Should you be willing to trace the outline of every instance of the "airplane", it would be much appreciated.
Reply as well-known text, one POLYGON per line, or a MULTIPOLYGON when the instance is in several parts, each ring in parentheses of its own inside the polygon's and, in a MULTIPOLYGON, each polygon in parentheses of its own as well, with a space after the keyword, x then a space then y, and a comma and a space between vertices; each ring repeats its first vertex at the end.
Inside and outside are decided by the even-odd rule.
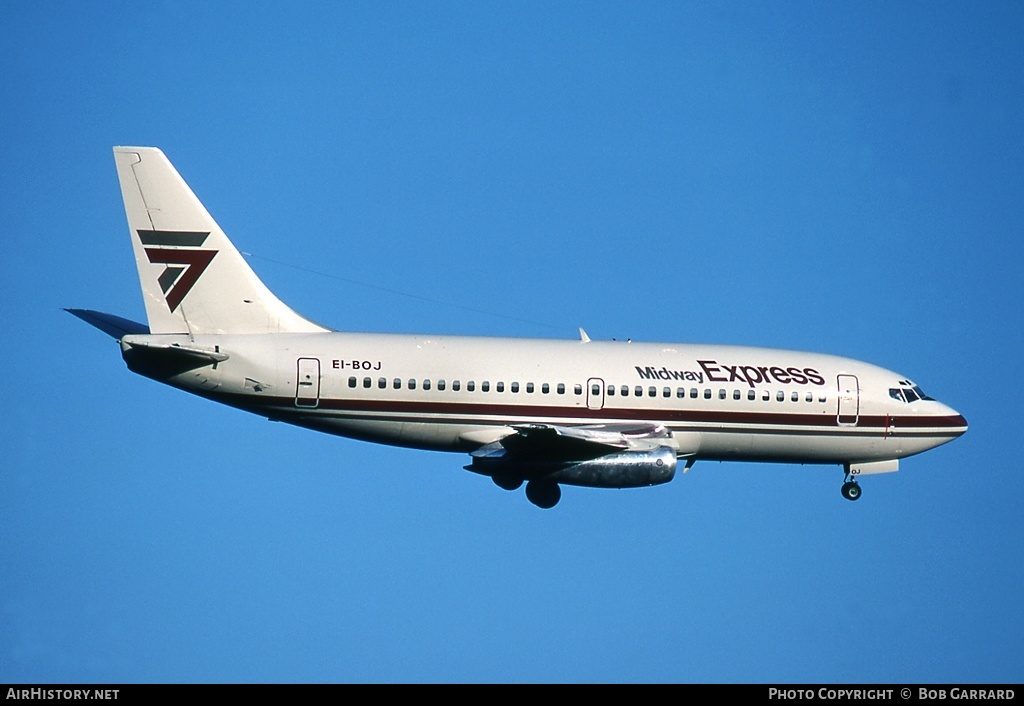
POLYGON ((581 327, 579 339, 540 339, 340 332, 320 325, 293 311, 266 287, 159 148, 152 147, 114 147, 115 161, 145 306, 147 324, 88 309, 66 309, 117 340, 128 370, 193 394, 274 420, 345 437, 404 447, 469 454, 466 470, 489 477, 505 491, 524 487, 527 499, 541 509, 557 505, 564 486, 638 488, 671 482, 680 464, 687 473, 697 461, 736 461, 834 465, 843 470, 842 496, 852 501, 861 497, 860 476, 898 471, 899 460, 945 444, 967 432, 964 416, 930 396, 905 376, 868 363, 825 354, 740 346, 591 340, 581 327))

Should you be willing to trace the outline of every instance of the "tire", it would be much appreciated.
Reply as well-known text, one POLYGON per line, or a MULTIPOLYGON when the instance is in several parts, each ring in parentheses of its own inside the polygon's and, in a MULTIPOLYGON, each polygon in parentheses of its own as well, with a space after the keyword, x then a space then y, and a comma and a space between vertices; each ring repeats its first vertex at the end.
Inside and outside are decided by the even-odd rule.
POLYGON ((847 499, 853 501, 859 499, 862 493, 862 490, 858 483, 852 481, 843 484, 841 491, 843 496, 847 499))
POLYGON ((560 499, 561 495, 560 488, 557 483, 546 481, 529 481, 526 486, 526 495, 528 500, 535 505, 543 509, 549 509, 555 506, 560 499))
POLYGON ((518 489, 523 483, 523 479, 511 476, 497 475, 492 477, 493 482, 501 488, 508 491, 513 491, 518 489))

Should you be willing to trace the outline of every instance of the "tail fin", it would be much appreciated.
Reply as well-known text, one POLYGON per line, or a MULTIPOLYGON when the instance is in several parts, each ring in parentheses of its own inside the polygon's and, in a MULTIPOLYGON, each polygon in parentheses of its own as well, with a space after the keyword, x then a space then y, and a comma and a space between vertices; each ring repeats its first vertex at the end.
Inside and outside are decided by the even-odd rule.
POLYGON ((285 305, 263 284, 161 151, 150 147, 114 147, 114 154, 150 329, 155 334, 322 332, 328 330, 307 320, 285 305))

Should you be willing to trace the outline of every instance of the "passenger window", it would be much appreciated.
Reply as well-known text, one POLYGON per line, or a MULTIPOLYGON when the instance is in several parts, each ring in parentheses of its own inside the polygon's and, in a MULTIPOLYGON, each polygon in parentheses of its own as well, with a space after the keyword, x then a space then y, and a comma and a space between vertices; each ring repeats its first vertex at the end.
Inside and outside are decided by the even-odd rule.
POLYGON ((425 379, 423 382, 423 389, 426 390, 430 390, 431 388, 431 383, 430 379, 425 379))
POLYGON ((798 402, 799 400, 799 392, 795 391, 791 393, 791 401, 794 402, 798 402))
POLYGON ((387 386, 387 379, 382 377, 378 379, 378 387, 381 389, 385 389, 387 386))
POLYGON ((467 392, 471 392, 475 391, 475 382, 473 381, 467 381, 467 385, 466 386, 467 392))
POLYGON ((643 390, 642 386, 636 386, 634 390, 634 392, 635 396, 642 397, 643 395, 643 390))
POLYGON ((704 398, 708 400, 712 399, 712 391, 709 387, 704 390, 704 398))
POLYGON ((699 392, 697 388, 691 388, 690 393, 690 398, 693 399, 697 399, 698 397, 699 392))
POLYGON ((726 399, 726 390, 724 389, 720 389, 719 391, 718 398, 722 400, 726 399))
POLYGON ((578 396, 578 395, 582 395, 583 389, 582 385, 580 384, 575 384, 574 387, 574 394, 578 396))
POLYGON ((671 388, 667 387, 663 387, 663 397, 667 397, 665 398, 671 397, 671 388))
POLYGON ((557 385, 557 394, 561 395, 565 393, 565 386, 562 382, 557 385))
POLYGON ((402 382, 399 378, 395 378, 393 381, 393 385, 394 389, 401 389, 402 383, 402 382))
POLYGON ((756 393, 754 389, 750 389, 749 391, 748 389, 747 399, 752 401, 756 399, 756 393))
POLYGON ((519 391, 519 383, 517 382, 513 382, 510 387, 510 391, 513 393, 518 393, 519 391))
POLYGON ((497 382, 496 385, 496 392, 501 393, 505 392, 504 391, 504 387, 505 387, 503 382, 497 382))
POLYGON ((363 381, 363 387, 366 388, 370 388, 372 385, 372 381, 370 377, 365 377, 363 381))
POLYGON ((622 385, 620 389, 621 396, 626 397, 629 395, 629 387, 625 385, 622 385))
POLYGON ((813 393, 811 392, 807 392, 805 397, 805 401, 808 403, 812 403, 814 399, 813 393))
POLYGON ((741 393, 739 389, 735 389, 733 393, 733 399, 736 400, 740 400, 741 398, 741 393))
POLYGON ((550 391, 550 387, 548 383, 544 383, 542 386, 541 390, 542 394, 549 394, 550 391))
POLYGON ((770 399, 770 391, 766 389, 766 390, 763 391, 762 398, 763 401, 769 401, 770 399))
POLYGON ((456 380, 452 382, 452 390, 455 391, 459 391, 461 386, 461 385, 460 381, 456 380))
POLYGON ((599 396, 601 392, 601 387, 598 383, 593 383, 591 389, 591 396, 599 396))
POLYGON ((608 385, 607 390, 607 395, 610 396, 614 396, 615 394, 615 389, 614 385, 608 385))
POLYGON ((351 388, 355 388, 357 385, 357 378, 353 376, 348 378, 348 386, 351 388))
POLYGON ((685 388, 677 388, 677 398, 685 398, 686 396, 686 392, 685 388))
POLYGON ((655 387, 652 386, 648 388, 648 395, 651 397, 656 397, 657 393, 657 391, 655 387))
POLYGON ((489 392, 490 386, 490 385, 489 381, 483 381, 481 384, 481 391, 487 393, 485 392, 489 392))
POLYGON ((442 379, 437 381, 437 389, 440 391, 444 391, 446 388, 446 380, 442 379))
POLYGON ((534 391, 534 383, 530 382, 529 381, 526 385, 526 392, 531 395, 534 391))
POLYGON ((409 379, 407 385, 408 389, 413 390, 417 389, 416 388, 416 380, 414 379, 409 379))
POLYGON ((777 401, 781 402, 785 400, 785 392, 783 391, 778 391, 776 397, 777 401))

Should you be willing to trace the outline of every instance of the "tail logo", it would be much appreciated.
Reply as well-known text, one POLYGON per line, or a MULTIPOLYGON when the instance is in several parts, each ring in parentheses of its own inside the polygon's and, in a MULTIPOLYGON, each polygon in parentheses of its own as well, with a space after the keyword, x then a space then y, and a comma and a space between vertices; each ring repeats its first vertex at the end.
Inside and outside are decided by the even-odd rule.
POLYGON ((219 251, 199 249, 211 233, 203 232, 137 230, 150 263, 167 265, 157 280, 160 286, 170 311, 174 312, 184 298, 191 290, 219 251))

